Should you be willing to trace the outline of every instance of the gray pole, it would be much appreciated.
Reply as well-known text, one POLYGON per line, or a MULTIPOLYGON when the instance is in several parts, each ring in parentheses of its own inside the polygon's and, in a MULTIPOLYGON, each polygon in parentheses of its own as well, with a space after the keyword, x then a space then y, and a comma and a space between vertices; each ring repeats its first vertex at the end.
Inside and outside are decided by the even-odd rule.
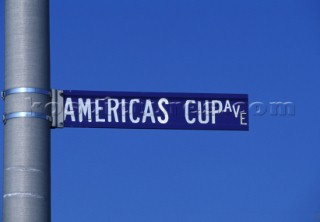
POLYGON ((50 96, 36 92, 24 92, 21 88, 50 90, 50 58, 49 35, 49 0, 5 0, 5 90, 15 89, 18 93, 10 94, 5 94, 5 114, 7 114, 7 119, 4 128, 4 171, 3 194, 3 222, 48 222, 51 220, 50 207, 50 121, 43 118, 40 114, 50 115, 50 110, 46 110, 43 105, 31 108, 30 102, 39 102, 45 104, 50 101, 50 96), (10 115, 19 118, 9 118, 10 115))

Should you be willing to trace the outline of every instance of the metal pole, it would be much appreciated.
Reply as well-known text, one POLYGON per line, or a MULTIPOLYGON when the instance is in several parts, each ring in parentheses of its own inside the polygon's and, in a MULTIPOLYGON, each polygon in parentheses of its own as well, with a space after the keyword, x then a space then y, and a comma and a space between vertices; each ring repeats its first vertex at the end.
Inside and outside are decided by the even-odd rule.
POLYGON ((3 211, 2 222, 50 222, 51 218, 50 211, 50 130, 51 122, 42 116, 50 115, 50 111, 43 106, 50 101, 50 96, 43 93, 37 93, 42 90, 21 90, 22 87, 33 89, 41 89, 45 91, 50 89, 50 57, 49 34, 49 0, 5 0, 5 90, 14 89, 16 93, 9 94, 5 94, 5 112, 7 119, 4 126, 4 171, 3 194, 3 211), (31 108, 31 102, 39 104, 31 108))

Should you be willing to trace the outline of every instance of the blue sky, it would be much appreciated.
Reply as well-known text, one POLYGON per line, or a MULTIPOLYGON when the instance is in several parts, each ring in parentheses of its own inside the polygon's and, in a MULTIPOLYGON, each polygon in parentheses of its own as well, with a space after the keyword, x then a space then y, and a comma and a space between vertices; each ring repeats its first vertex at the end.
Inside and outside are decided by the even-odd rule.
MULTIPOLYGON (((320 4, 318 0, 246 1, 173 0, 143 1, 57 0, 51 2, 51 70, 52 88, 66 89, 118 91, 232 93, 247 93, 251 102, 291 102, 295 104, 295 115, 289 116, 255 115, 250 113, 250 132, 220 131, 200 131, 93 129, 52 129, 52 220, 62 222, 72 221, 151 222, 285 222, 320 222, 320 143, 319 139, 320 105, 318 101, 320 78, 320 4)), ((3 14, 0 18, 0 39, 3 46, 3 14)), ((0 53, 0 65, 4 68, 3 47, 0 53)), ((3 140, 3 127, 1 123, 0 133, 3 140)), ((3 143, 1 142, 1 162, 3 153, 3 143)), ((3 0, 0 5, 3 13, 3 0)), ((2 67, 1 79, 4 79, 2 67)), ((0 106, 3 112, 3 101, 0 106)))

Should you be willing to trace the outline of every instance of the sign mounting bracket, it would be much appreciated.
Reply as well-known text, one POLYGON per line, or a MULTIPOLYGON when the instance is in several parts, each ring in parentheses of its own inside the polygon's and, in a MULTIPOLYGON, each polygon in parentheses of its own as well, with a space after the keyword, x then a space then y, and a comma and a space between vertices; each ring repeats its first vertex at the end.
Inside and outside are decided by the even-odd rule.
POLYGON ((52 97, 52 103, 51 101, 52 109, 51 111, 52 115, 52 123, 51 128, 63 128, 64 126, 64 103, 63 94, 63 90, 60 90, 52 89, 51 93, 52 97))

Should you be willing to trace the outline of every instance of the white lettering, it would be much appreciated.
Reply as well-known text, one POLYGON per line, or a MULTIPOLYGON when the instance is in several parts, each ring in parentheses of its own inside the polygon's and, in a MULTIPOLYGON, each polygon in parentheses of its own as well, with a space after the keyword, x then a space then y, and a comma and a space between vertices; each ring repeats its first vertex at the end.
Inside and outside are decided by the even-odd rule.
POLYGON ((208 123, 210 119, 209 118, 209 103, 206 99, 205 104, 205 109, 206 110, 202 111, 202 105, 201 101, 198 101, 198 119, 201 124, 206 124, 208 123), (205 119, 203 120, 202 116, 202 112, 206 113, 205 114, 205 119))
POLYGON ((122 115, 122 122, 125 123, 126 121, 126 111, 127 113, 126 109, 125 105, 126 105, 125 99, 122 99, 121 101, 122 115))
POLYGON ((163 120, 161 117, 157 117, 158 121, 162 124, 164 124, 168 122, 169 118, 168 112, 166 110, 163 106, 163 103, 168 105, 169 103, 169 101, 165 98, 161 98, 158 102, 159 109, 163 112, 164 118, 163 120))
POLYGON ((239 113, 240 109, 240 105, 237 105, 237 109, 234 107, 236 107, 236 103, 233 105, 233 109, 235 118, 238 118, 239 113))
POLYGON ((227 112, 228 109, 230 113, 231 111, 232 113, 232 110, 231 105, 229 100, 226 100, 225 108, 224 108, 223 112, 227 112))
POLYGON ((140 103, 140 99, 131 99, 129 105, 129 117, 131 122, 134 123, 139 123, 140 119, 138 116, 136 119, 134 119, 133 114, 133 107, 134 103, 140 103))
POLYGON ((112 122, 112 113, 113 113, 115 121, 115 122, 119 122, 117 111, 117 110, 119 107, 119 100, 117 99, 113 99, 109 98, 108 101, 108 122, 112 122), (112 107, 112 102, 116 103, 114 104, 116 105, 112 107))
POLYGON ((79 98, 78 101, 79 107, 78 112, 79 110, 79 122, 83 122, 83 116, 89 115, 88 116, 88 122, 92 122, 91 104, 91 99, 86 99, 85 105, 82 98, 79 98))
POLYGON ((100 118, 99 115, 99 111, 104 110, 102 109, 104 108, 99 106, 99 101, 104 101, 104 99, 96 99, 95 102, 95 114, 96 122, 105 122, 105 119, 104 118, 100 118))
POLYGON ((67 98, 66 101, 64 112, 64 120, 66 119, 67 115, 70 115, 71 117, 72 122, 75 122, 75 118, 73 106, 71 98, 67 98))
POLYGON ((187 100, 185 104, 185 118, 188 124, 194 124, 196 120, 195 118, 190 119, 189 116, 189 104, 196 104, 196 101, 194 100, 187 100))
POLYGON ((142 121, 144 124, 146 121, 147 117, 150 117, 153 124, 154 122, 155 124, 155 119, 153 110, 152 103, 149 98, 148 100, 147 98, 144 111, 142 121))
POLYGON ((242 121, 245 120, 245 117, 242 116, 247 114, 248 113, 242 112, 240 114, 240 124, 243 125, 247 125, 247 123, 245 122, 242 121))
POLYGON ((212 100, 212 124, 215 124, 216 122, 216 114, 221 113, 222 111, 222 102, 218 100, 212 100), (216 104, 218 105, 218 109, 216 109, 216 104))

